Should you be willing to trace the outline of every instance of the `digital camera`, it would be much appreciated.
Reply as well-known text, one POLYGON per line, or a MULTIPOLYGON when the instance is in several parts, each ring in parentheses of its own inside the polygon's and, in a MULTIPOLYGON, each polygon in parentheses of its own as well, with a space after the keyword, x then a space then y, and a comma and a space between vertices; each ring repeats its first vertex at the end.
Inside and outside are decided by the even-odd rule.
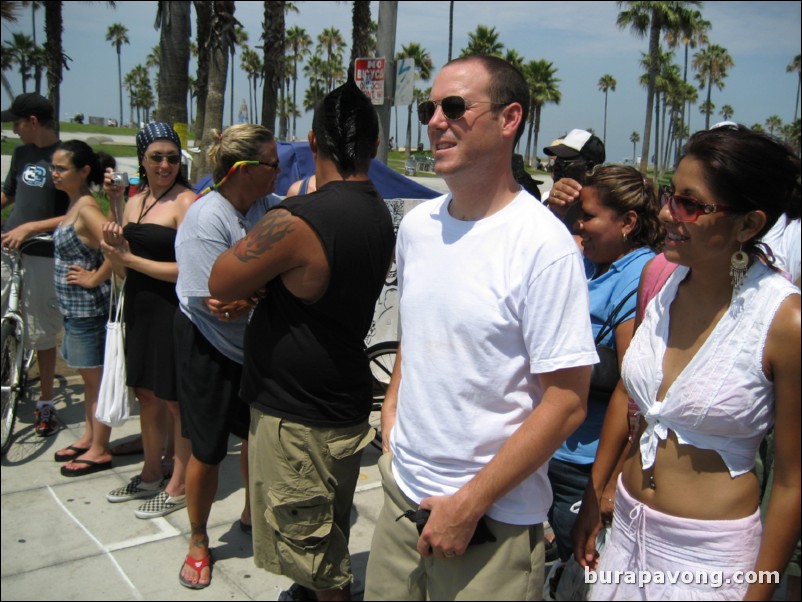
POLYGON ((117 186, 128 187, 129 185, 129 178, 127 172, 115 172, 111 174, 111 185, 117 186))

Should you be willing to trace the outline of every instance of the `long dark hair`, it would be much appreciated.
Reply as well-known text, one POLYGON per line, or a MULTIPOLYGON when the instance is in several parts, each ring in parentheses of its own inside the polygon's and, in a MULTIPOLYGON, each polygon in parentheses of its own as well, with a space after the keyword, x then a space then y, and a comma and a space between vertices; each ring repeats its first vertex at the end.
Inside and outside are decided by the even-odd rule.
POLYGON ((800 186, 800 159, 788 145, 763 133, 754 131, 741 125, 726 125, 695 133, 688 141, 681 158, 691 157, 702 164, 705 181, 717 200, 728 205, 733 213, 746 213, 756 210, 762 210, 767 216, 766 224, 751 240, 744 244, 744 251, 758 257, 768 265, 773 266, 773 254, 760 240, 774 225, 783 213, 790 219, 799 218, 802 207, 802 192, 800 186))
POLYGON ((91 184, 98 186, 102 185, 104 176, 105 164, 101 162, 101 158, 99 154, 94 152, 92 148, 86 142, 79 140, 70 140, 59 143, 58 149, 70 154, 70 160, 75 168, 80 169, 88 165, 91 167, 87 180, 91 184))

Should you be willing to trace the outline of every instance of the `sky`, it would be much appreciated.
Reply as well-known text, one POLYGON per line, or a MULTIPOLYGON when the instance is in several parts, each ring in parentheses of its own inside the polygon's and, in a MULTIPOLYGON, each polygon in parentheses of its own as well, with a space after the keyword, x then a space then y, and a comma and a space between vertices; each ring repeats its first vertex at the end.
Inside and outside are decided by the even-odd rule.
MULTIPOLYGON (((635 130, 642 136, 645 117, 646 91, 639 83, 641 54, 647 51, 648 40, 616 27, 617 2, 519 2, 455 1, 452 54, 455 58, 468 43, 468 35, 479 25, 494 26, 505 49, 514 49, 527 60, 547 59, 556 67, 562 99, 559 105, 546 105, 543 109, 538 151, 572 128, 592 128, 601 137, 604 124, 604 94, 598 90, 598 79, 609 73, 618 81, 615 92, 609 92, 607 126, 607 161, 621 161, 634 155, 629 138, 635 130)), ((712 23, 709 40, 726 48, 735 63, 721 90, 713 89, 712 101, 717 109, 712 121, 722 120, 718 112, 725 103, 735 108, 733 120, 750 126, 776 114, 785 124, 793 120, 799 79, 796 73, 786 73, 786 67, 800 51, 801 2, 729 2, 704 2, 702 15, 712 23)), ((76 113, 118 119, 117 54, 105 37, 109 25, 119 22, 127 27, 130 44, 122 46, 122 75, 142 63, 160 39, 154 27, 156 1, 117 1, 115 10, 102 2, 64 2, 64 51, 72 60, 61 87, 61 120, 68 120, 76 113)), ((398 3, 395 49, 415 41, 430 53, 436 73, 448 59, 449 1, 402 1, 398 3)), ((348 44, 345 56, 350 56, 351 30, 351 2, 297 1, 299 12, 288 14, 285 27, 302 26, 314 40, 326 27, 337 27, 348 44)), ((263 2, 239 0, 235 14, 248 33, 250 47, 260 44, 263 15, 263 2)), ((234 86, 235 120, 241 102, 248 99, 247 80, 237 58, 234 86)), ((2 38, 7 40, 12 32, 31 33, 32 23, 29 9, 16 24, 2 23, 2 38)), ((407 107, 399 107, 397 131, 394 110, 389 133, 403 143, 407 120, 407 107)), ((304 136, 311 126, 311 114, 306 114, 298 121, 298 137, 304 136)), ((694 105, 691 118, 692 131, 704 126, 704 117, 694 105)), ((36 13, 37 42, 44 40, 44 17, 41 10, 36 13)), ((16 93, 22 92, 19 75, 6 73, 16 93)), ((373 21, 379 21, 379 2, 370 2, 373 21)), ((298 105, 302 103, 305 82, 298 80, 298 105)), ((684 52, 678 48, 674 60, 682 67, 684 52)), ((124 96, 124 119, 129 119, 128 101, 124 96)), ((417 123, 413 123, 413 146, 417 141, 417 123)), ((225 107, 224 126, 229 123, 229 108, 225 107)), ((10 104, 6 94, 2 96, 3 108, 10 104)), ((417 87, 428 88, 432 82, 419 82, 417 87)))

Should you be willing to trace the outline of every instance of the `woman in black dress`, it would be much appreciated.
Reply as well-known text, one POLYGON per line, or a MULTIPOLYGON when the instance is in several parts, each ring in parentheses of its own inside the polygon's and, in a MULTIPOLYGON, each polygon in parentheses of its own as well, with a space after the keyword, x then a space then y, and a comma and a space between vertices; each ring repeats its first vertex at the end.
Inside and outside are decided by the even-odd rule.
MULTIPOLYGON (((173 343, 173 320, 178 303, 175 287, 178 271, 174 248, 177 229, 195 196, 181 171, 181 144, 178 135, 167 123, 149 123, 136 135, 140 181, 139 192, 129 200, 123 213, 122 224, 108 223, 104 229, 104 252, 111 260, 117 274, 125 277, 125 306, 127 384, 133 388, 140 402, 144 465, 141 472, 126 485, 107 494, 110 503, 152 497, 134 513, 140 518, 155 518, 185 507, 185 471, 189 453, 189 443, 181 435, 177 398, 173 343), (175 453, 172 477, 165 487, 162 478, 161 458, 165 435, 165 410, 170 412, 174 426, 175 453)), ((106 174, 105 189, 111 201, 119 206, 123 187, 112 185, 110 175, 106 174)))

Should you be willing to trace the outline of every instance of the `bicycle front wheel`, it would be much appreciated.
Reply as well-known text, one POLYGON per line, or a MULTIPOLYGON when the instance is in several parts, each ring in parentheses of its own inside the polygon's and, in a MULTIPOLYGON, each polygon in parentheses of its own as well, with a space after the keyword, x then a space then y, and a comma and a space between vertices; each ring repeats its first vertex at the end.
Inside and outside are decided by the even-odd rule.
POLYGON ((0 354, 2 369, 2 421, 0 425, 2 431, 0 435, 0 453, 5 455, 11 444, 18 403, 22 393, 21 386, 22 360, 23 353, 19 353, 19 348, 22 343, 18 336, 15 322, 9 320, 2 323, 0 331, 0 354))
POLYGON ((372 443, 381 450, 380 415, 382 406, 394 367, 397 355, 398 341, 386 341, 371 346, 366 351, 370 363, 373 385, 373 403, 370 423, 376 430, 376 437, 372 443))

